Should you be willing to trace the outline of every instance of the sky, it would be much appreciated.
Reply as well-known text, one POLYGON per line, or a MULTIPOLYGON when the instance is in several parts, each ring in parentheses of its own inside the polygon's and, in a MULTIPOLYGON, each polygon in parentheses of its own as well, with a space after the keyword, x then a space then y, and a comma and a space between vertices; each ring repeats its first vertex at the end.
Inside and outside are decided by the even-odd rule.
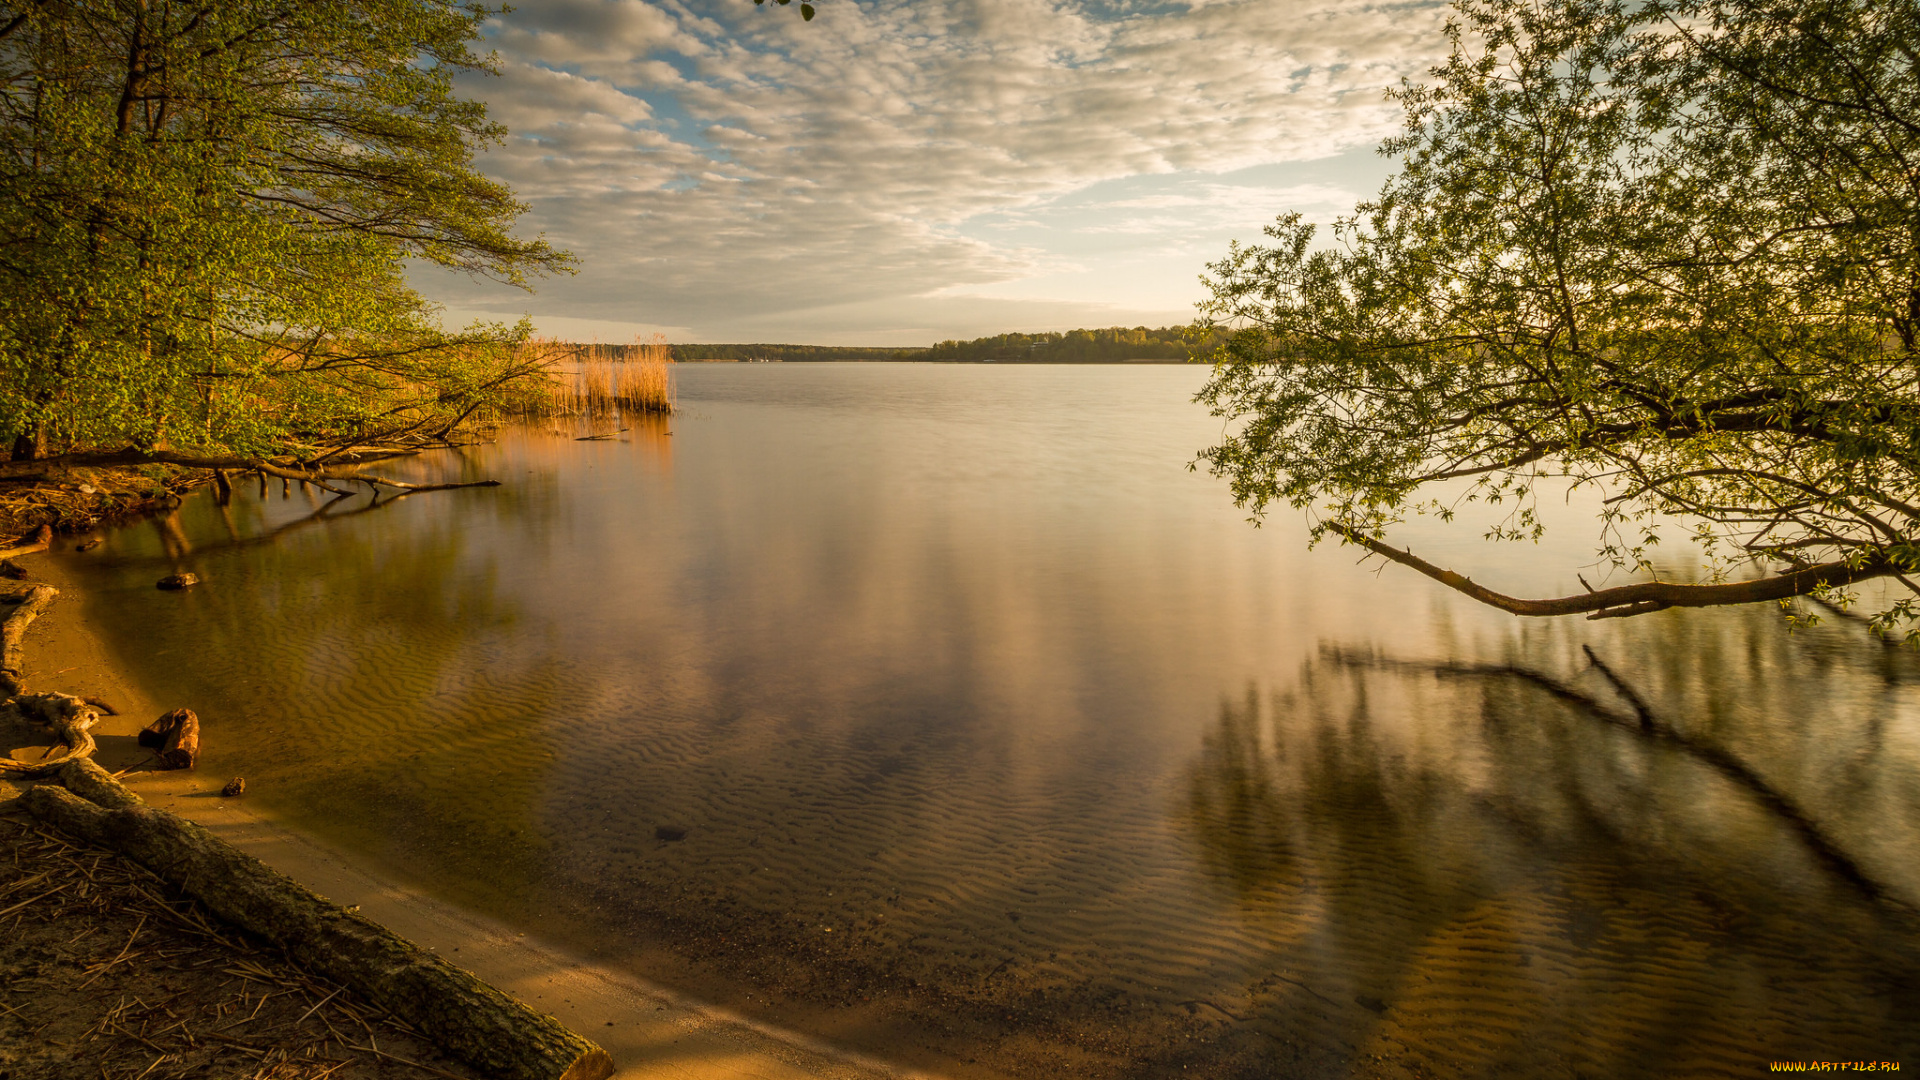
POLYGON ((580 272, 538 282, 534 293, 423 268, 413 280, 455 322, 532 318, 545 335, 616 342, 658 332, 677 342, 769 342, 901 346, 1019 331, 1184 323, 1193 319, 1205 266, 1288 210, 1327 223, 1376 191, 1393 166, 1373 149, 1400 121, 1385 88, 1422 75, 1444 56, 1444 5, 1343 0, 817 0, 818 17, 750 0, 521 0, 485 27, 501 72, 462 78, 460 93, 483 101, 511 134, 476 162, 530 205, 520 227, 574 253, 580 272))

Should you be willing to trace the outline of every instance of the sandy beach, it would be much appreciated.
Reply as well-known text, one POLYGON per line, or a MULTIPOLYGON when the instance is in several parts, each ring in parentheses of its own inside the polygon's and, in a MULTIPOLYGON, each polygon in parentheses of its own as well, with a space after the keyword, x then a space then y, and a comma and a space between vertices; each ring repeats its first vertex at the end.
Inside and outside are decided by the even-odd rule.
MULTIPOLYGON (((619 1065, 617 1076, 631 1080, 701 1080, 705 1078, 873 1080, 933 1076, 876 1061, 691 1000, 618 971, 573 957, 499 924, 374 875, 343 854, 255 812, 246 797, 224 799, 219 792, 229 777, 197 772, 154 772, 141 769, 121 778, 147 802, 187 817, 322 895, 347 905, 544 1011, 603 1046, 619 1065)), ((138 730, 161 712, 190 703, 157 702, 126 678, 103 641, 88 624, 85 599, 52 560, 33 559, 28 565, 36 577, 63 590, 54 607, 31 627, 26 644, 31 686, 103 699, 119 712, 96 727, 99 763, 112 772, 139 766, 149 754, 135 742, 138 730)), ((31 760, 41 752, 35 747, 7 747, 14 757, 31 760)), ((0 802, 18 796, 19 784, 0 784, 0 802)))

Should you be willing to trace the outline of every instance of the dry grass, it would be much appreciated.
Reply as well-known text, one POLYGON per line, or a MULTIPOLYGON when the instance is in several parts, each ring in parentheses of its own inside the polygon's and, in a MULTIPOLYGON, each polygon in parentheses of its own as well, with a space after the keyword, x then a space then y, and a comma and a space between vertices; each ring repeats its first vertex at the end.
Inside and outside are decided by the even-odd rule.
POLYGON ((210 482, 212 474, 168 466, 139 469, 49 465, 42 473, 0 479, 0 540, 6 540, 47 523, 65 532, 84 531, 104 523, 124 520, 166 507, 193 488, 210 482))
POLYGON ((267 1080, 414 1080, 468 1076, 463 1067, 440 1056, 425 1039, 338 986, 310 977, 264 946, 223 925, 137 864, 114 853, 77 845, 10 808, 0 814, 0 1034, 0 1076, 52 1080, 154 1080, 215 1076, 267 1080))
POLYGON ((663 335, 655 334, 651 339, 624 346, 564 343, 539 338, 527 343, 525 356, 545 368, 547 378, 531 386, 516 411, 524 419, 579 418, 595 425, 623 422, 647 414, 668 414, 674 410, 671 351, 663 335))

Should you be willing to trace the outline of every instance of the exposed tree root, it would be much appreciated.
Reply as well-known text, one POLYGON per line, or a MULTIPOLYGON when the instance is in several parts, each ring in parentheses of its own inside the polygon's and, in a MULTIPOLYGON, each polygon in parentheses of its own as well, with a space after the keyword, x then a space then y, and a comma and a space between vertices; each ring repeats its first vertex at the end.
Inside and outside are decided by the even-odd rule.
POLYGON ((24 662, 22 642, 27 627, 50 606, 59 591, 47 585, 36 585, 0 594, 0 600, 18 605, 0 626, 0 700, 13 698, 24 691, 24 662))
POLYGON ((69 762, 91 758, 97 747, 90 729, 102 719, 99 709, 84 699, 61 693, 18 694, 2 707, 26 719, 50 728, 65 747, 36 762, 24 762, 8 758, 0 758, 0 773, 29 776, 44 775, 69 762))
MULTIPOLYGON (((24 762, 0 757, 0 774, 33 776, 45 774, 66 763, 91 757, 97 748, 91 730, 105 714, 114 711, 97 701, 57 692, 29 694, 25 691, 23 638, 29 626, 50 607, 59 590, 42 584, 0 593, 0 601, 17 605, 0 625, 0 716, 9 715, 50 729, 64 748, 54 751, 38 762, 24 762)), ((51 534, 45 526, 39 532, 43 537, 51 534)))
POLYGON ((59 591, 48 585, 34 585, 24 590, 0 594, 0 599, 18 605, 0 627, 0 714, 10 714, 50 729, 64 746, 38 762, 24 762, 0 757, 0 773, 31 776, 44 774, 68 762, 90 758, 97 748, 90 729, 101 720, 103 706, 87 699, 58 692, 31 694, 25 692, 22 642, 27 627, 52 604, 59 591))

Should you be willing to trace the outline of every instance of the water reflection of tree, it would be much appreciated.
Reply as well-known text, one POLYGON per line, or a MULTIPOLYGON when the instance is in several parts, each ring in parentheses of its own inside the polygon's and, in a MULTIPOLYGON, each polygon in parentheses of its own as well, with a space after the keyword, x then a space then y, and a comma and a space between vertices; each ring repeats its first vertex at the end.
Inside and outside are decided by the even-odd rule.
POLYGON ((124 659, 157 694, 198 708, 207 723, 206 770, 248 776, 250 796, 346 847, 378 855, 437 885, 507 896, 540 876, 546 849, 538 819, 552 753, 541 733, 563 680, 561 658, 497 582, 507 572, 484 537, 542 527, 552 490, 530 477, 510 488, 404 499, 314 499, 310 513, 288 519, 276 493, 266 501, 239 492, 228 507, 203 494, 149 529, 123 530, 89 567, 103 579, 89 583, 114 595, 115 617, 102 621, 124 659), (191 593, 168 597, 151 589, 156 567, 190 562, 207 581, 191 593))
MULTIPOLYGON (((1303 1072, 1357 1068, 1377 1054, 1435 1074, 1746 1075, 1762 1060, 1830 1046, 1888 1058, 1919 1048, 1909 1019, 1920 1000, 1913 920, 1894 902, 1871 900, 1816 855, 1778 809, 1687 747, 1593 715, 1567 679, 1547 677, 1573 698, 1506 665, 1419 665, 1330 648, 1309 664, 1289 691, 1225 701, 1188 774, 1182 807, 1203 871, 1268 949, 1237 1002, 1206 1003, 1277 1045, 1303 1072)), ((1725 673, 1694 671, 1695 682, 1725 673)))

